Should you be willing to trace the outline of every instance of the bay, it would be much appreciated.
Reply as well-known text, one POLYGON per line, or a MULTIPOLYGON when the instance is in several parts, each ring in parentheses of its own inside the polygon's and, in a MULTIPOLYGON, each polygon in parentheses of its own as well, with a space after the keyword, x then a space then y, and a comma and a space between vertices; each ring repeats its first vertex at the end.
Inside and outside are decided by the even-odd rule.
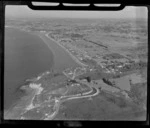
POLYGON ((32 34, 28 32, 22 31, 18 29, 12 28, 6 28, 5 31, 5 43, 4 54, 5 52, 4 61, 4 109, 8 109, 14 104, 18 101, 22 94, 22 92, 18 92, 17 89, 23 84, 26 79, 32 78, 39 75, 39 74, 51 69, 53 65, 53 54, 46 44, 43 41, 39 36, 32 34))

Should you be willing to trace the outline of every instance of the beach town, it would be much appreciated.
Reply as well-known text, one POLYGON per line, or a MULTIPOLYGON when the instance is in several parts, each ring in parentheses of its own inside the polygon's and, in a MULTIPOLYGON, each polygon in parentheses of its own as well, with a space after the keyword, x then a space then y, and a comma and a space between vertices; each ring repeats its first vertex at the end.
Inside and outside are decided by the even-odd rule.
MULTIPOLYGON (((25 19, 20 22, 9 20, 6 25, 8 27, 18 29, 36 35, 41 38, 46 45, 47 45, 54 55, 54 65, 51 71, 48 71, 38 75, 38 76, 27 81, 28 84, 23 85, 20 89, 28 93, 29 95, 22 97, 20 101, 13 107, 5 113, 6 119, 42 120, 75 119, 79 119, 84 120, 88 119, 95 120, 104 118, 120 120, 126 120, 129 114, 130 119, 137 120, 145 117, 146 105, 146 92, 147 84, 146 86, 147 79, 146 75, 147 65, 147 47, 146 45, 147 37, 143 36, 146 32, 144 27, 136 30, 132 26, 132 21, 128 24, 129 21, 121 21, 127 26, 125 30, 119 26, 121 23, 113 27, 113 24, 118 22, 113 20, 109 22, 96 20, 87 22, 78 20, 73 22, 68 19, 62 19, 61 23, 59 19, 45 20, 40 19, 35 21, 26 21, 25 19), (95 105, 95 113, 89 113, 89 116, 83 114, 90 110, 87 106, 87 110, 80 112, 83 108, 84 104, 78 105, 83 100, 89 107, 91 103, 95 105), (75 100, 77 102, 75 106, 79 108, 79 112, 73 113, 74 109, 73 105, 75 100), (112 106, 105 109, 110 113, 103 113, 104 106, 112 106), (139 117, 135 117, 135 113, 140 113, 139 117), (98 101, 104 102, 102 106, 98 101), (132 37, 127 33, 132 33, 132 37), (63 106, 68 106, 68 109, 63 106), (101 107, 97 107, 101 105, 101 107), (125 42, 127 43, 120 43, 125 42)), ((140 25, 142 21, 138 21, 140 25)))

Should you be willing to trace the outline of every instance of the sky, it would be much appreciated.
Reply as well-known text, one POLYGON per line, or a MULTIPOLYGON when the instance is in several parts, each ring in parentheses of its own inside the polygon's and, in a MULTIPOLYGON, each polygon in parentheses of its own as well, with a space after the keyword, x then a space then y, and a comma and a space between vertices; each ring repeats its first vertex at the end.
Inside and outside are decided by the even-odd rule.
POLYGON ((53 17, 60 18, 147 18, 148 12, 147 7, 138 7, 130 6, 126 7, 122 10, 118 11, 61 11, 63 10, 57 11, 42 11, 44 10, 39 11, 33 10, 26 6, 7 5, 5 10, 6 18, 12 17, 17 18, 28 18, 33 17, 40 18, 44 17, 53 18, 53 17))

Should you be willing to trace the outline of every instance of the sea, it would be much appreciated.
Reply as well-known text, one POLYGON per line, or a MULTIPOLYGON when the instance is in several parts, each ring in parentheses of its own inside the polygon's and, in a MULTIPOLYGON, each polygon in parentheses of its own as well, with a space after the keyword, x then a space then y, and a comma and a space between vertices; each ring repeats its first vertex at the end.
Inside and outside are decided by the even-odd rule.
POLYGON ((4 55, 4 109, 7 110, 13 106, 24 94, 24 92, 20 91, 19 88, 25 84, 27 79, 30 79, 35 77, 39 75, 44 72, 48 71, 52 68, 53 64, 53 54, 52 52, 39 36, 25 31, 14 28, 6 28, 5 31, 4 44, 5 42, 4 55))

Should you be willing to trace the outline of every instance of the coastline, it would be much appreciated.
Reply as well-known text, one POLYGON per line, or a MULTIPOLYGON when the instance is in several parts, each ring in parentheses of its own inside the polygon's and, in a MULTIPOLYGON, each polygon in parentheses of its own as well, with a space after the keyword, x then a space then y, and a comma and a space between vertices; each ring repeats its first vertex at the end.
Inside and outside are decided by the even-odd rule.
MULTIPOLYGON (((49 48, 50 47, 46 44, 48 43, 45 43, 45 42, 38 34, 34 33, 30 32, 32 31, 27 31, 27 30, 14 27, 10 26, 4 26, 8 29, 16 29, 20 31, 25 32, 28 34, 34 35, 35 36, 41 39, 45 45, 48 46, 48 47, 50 51, 52 55, 52 64, 50 70, 53 69, 54 63, 54 55, 51 49, 52 48, 49 48)), ((37 74, 35 75, 37 76, 33 76, 33 79, 43 75, 45 73, 50 71, 47 70, 45 71, 43 71, 37 74)), ((27 78, 27 80, 28 80, 28 79, 27 78)), ((29 80, 30 80, 30 79, 29 78, 29 80)))
MULTIPOLYGON (((6 26, 6 28, 11 28, 18 29, 18 30, 26 32, 30 34, 35 35, 42 39, 43 41, 48 47, 53 54, 53 63, 51 67, 52 70, 53 68, 57 70, 57 68, 61 70, 63 69, 60 69, 60 66, 56 66, 54 65, 59 64, 58 62, 57 64, 57 59, 55 59, 55 57, 56 49, 55 51, 53 46, 52 48, 48 42, 52 41, 50 42, 53 42, 61 48, 59 49, 63 49, 69 56, 69 58, 70 58, 75 62, 74 64, 70 64, 70 66, 68 67, 65 68, 69 68, 71 66, 73 67, 76 66, 88 66, 86 65, 81 62, 66 49, 66 48, 59 44, 59 42, 55 41, 55 40, 48 36, 48 33, 34 32, 33 33, 30 31, 24 30, 26 29, 15 28, 10 26, 6 26), (49 38, 49 41, 45 39, 45 36, 48 40, 49 38)), ((67 63, 71 63, 73 62, 70 61, 66 62, 67 65, 67 63)))
POLYGON ((47 71, 52 69, 53 65, 54 56, 53 54, 47 46, 47 45, 42 42, 44 41, 40 39, 40 37, 32 33, 27 32, 17 28, 11 27, 6 27, 5 32, 5 67, 4 76, 4 96, 5 100, 4 105, 4 109, 8 110, 12 107, 15 102, 18 102, 22 96, 24 92, 21 90, 19 88, 25 85, 32 79, 37 78, 47 71))
POLYGON ((54 64, 52 68, 59 71, 62 71, 67 68, 72 67, 77 67, 81 66, 81 62, 77 61, 77 59, 71 55, 70 54, 67 50, 62 47, 54 40, 49 37, 46 36, 45 33, 41 33, 37 32, 39 33, 34 33, 37 34, 39 36, 48 47, 52 52, 54 56, 54 64))
POLYGON ((79 65, 84 66, 88 66, 82 63, 74 56, 63 46, 58 42, 53 39, 49 36, 47 35, 50 33, 46 33, 45 36, 51 40, 55 42, 62 48, 67 52, 68 52, 68 53, 72 58, 72 59, 78 63, 79 65))

